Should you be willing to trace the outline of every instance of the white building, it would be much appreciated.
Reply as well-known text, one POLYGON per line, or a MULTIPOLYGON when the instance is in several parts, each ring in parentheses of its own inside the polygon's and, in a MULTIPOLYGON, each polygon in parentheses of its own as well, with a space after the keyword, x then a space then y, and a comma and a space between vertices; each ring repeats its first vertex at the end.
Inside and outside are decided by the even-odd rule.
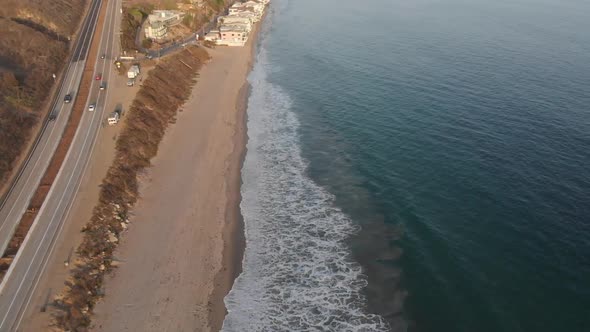
POLYGON ((248 39, 248 32, 244 25, 233 24, 235 25, 222 25, 219 29, 220 34, 220 38, 217 42, 218 45, 237 46, 244 46, 248 39))
POLYGON ((161 22, 156 22, 152 23, 148 22, 144 30, 146 38, 154 39, 157 40, 165 38, 166 35, 168 30, 167 26, 161 22))
POLYGON ((238 2, 233 4, 229 9, 229 13, 231 14, 242 9, 249 8, 254 12, 261 14, 264 12, 265 4, 255 1, 246 1, 248 2, 240 3, 238 2))
POLYGON ((172 26, 181 22, 182 17, 184 16, 184 13, 179 11, 163 10, 154 10, 148 17, 148 22, 151 24, 156 22, 160 22, 168 26, 172 26))
MULTIPOLYGON (((233 4, 229 9, 229 15, 221 17, 218 20, 219 29, 218 38, 215 42, 219 45, 238 46, 244 46, 248 39, 248 36, 252 29, 254 24, 262 18, 266 4, 270 1, 267 0, 251 0, 246 2, 233 4)), ((213 39, 214 35, 209 38, 213 39)))
POLYGON ((253 24, 261 20, 261 16, 254 12, 248 9, 239 9, 228 15, 228 16, 243 17, 249 18, 253 23, 253 24))
POLYGON ((245 26, 247 31, 250 32, 252 29, 253 20, 249 17, 239 16, 221 16, 223 17, 219 17, 218 22, 219 25, 232 25, 236 24, 245 26))
POLYGON ((184 14, 178 11, 158 10, 154 10, 148 17, 144 30, 146 38, 157 40, 164 39, 168 31, 168 27, 175 25, 181 22, 181 19, 184 14))

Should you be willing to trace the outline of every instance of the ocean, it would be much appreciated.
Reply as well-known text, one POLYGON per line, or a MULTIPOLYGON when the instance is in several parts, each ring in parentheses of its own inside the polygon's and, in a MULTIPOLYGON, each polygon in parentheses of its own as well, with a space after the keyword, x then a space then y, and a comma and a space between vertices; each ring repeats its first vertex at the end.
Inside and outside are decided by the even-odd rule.
POLYGON ((255 62, 249 78, 251 89, 248 105, 248 145, 242 172, 241 207, 245 225, 246 243, 243 270, 225 301, 228 311, 223 331, 447 331, 451 332, 546 331, 590 331, 590 43, 590 2, 579 0, 369 0, 273 0, 262 25, 255 62))

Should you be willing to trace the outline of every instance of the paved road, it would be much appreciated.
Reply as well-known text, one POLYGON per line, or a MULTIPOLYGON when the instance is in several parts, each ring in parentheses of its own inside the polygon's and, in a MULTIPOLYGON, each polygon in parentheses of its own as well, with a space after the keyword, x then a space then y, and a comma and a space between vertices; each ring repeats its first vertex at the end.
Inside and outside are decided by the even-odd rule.
MULTIPOLYGON (((35 291, 39 279, 51 255, 85 171, 99 131, 108 111, 103 108, 108 98, 109 89, 99 90, 100 81, 93 80, 86 105, 93 103, 97 104, 96 110, 92 112, 86 110, 81 118, 79 126, 63 164, 23 244, 0 286, 0 331, 16 331, 35 291)), ((82 44, 77 45, 72 60, 67 69, 64 82, 56 107, 58 111, 57 119, 49 124, 17 184, 13 189, 0 213, 0 241, 4 241, 5 235, 14 231, 16 224, 25 210, 47 166, 61 136, 73 104, 62 104, 63 96, 70 91, 74 95, 80 83, 88 50, 97 19, 102 0, 92 0, 90 11, 83 26, 80 40, 82 44)), ((106 59, 97 58, 95 66, 97 72, 101 72, 105 82, 116 75, 111 54, 118 54, 118 44, 117 33, 119 28, 121 0, 112 0, 107 3, 107 15, 105 16, 104 29, 101 34, 99 54, 108 54, 106 59)))

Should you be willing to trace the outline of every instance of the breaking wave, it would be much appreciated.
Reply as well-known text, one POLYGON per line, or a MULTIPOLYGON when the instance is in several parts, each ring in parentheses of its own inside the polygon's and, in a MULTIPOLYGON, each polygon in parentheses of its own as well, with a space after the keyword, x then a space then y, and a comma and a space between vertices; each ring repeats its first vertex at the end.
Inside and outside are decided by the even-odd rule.
POLYGON ((291 98, 278 86, 267 81, 267 73, 272 70, 262 39, 254 68, 249 77, 252 88, 248 104, 248 149, 242 171, 241 208, 245 223, 246 245, 242 272, 225 300, 228 311, 222 331, 387 331, 389 326, 380 316, 367 313, 365 309, 366 302, 360 291, 367 284, 359 265, 352 261, 345 240, 357 230, 347 215, 333 205, 334 198, 306 175, 307 164, 301 155, 298 133, 299 122, 291 109, 291 98))

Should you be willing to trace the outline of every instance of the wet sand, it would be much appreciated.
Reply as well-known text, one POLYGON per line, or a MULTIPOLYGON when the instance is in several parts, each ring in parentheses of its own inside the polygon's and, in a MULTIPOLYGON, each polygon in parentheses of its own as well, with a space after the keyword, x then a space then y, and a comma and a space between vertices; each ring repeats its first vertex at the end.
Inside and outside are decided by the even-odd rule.
POLYGON ((93 331, 215 331, 220 329, 226 312, 223 300, 240 270, 244 244, 242 222, 239 209, 240 195, 240 171, 246 144, 245 110, 248 86, 246 80, 252 62, 252 47, 256 38, 251 38, 246 47, 219 47, 209 51, 213 59, 202 68, 191 97, 178 116, 176 124, 170 126, 152 166, 142 179, 141 198, 134 208, 129 231, 125 235, 115 255, 122 263, 105 282, 105 298, 96 306, 93 331))

